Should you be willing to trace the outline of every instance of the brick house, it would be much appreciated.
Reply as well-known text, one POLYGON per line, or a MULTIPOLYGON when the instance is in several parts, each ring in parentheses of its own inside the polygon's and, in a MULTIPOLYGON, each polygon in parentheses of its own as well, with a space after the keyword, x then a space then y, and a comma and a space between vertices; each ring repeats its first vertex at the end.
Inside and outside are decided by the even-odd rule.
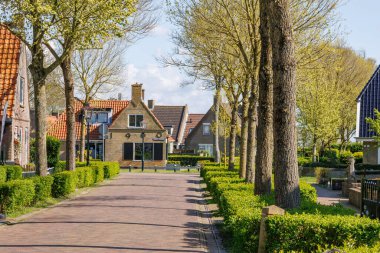
POLYGON ((24 166, 29 163, 29 144, 30 140, 29 136, 30 128, 29 104, 28 87, 27 67, 26 46, 4 26, 0 25, 0 91, 1 103, 0 118, 1 122, 4 126, 3 138, 2 138, 0 158, 7 163, 15 163, 24 166), (7 107, 5 112, 6 105, 7 107))
MULTIPOLYGON (((142 140, 141 133, 144 132, 145 167, 152 167, 156 165, 160 167, 165 166, 167 158, 166 151, 167 142, 170 141, 168 133, 155 116, 143 101, 143 92, 141 84, 132 84, 132 100, 96 100, 90 101, 90 105, 92 114, 90 128, 90 154, 92 158, 108 161, 118 161, 122 167, 131 166, 141 166, 142 144, 142 140), (102 125, 106 125, 108 130, 105 140, 99 130, 102 125), (146 123, 146 129, 141 128, 141 122, 146 123)), ((66 156, 65 151, 66 125, 66 113, 64 112, 58 118, 49 128, 48 135, 53 136, 61 140, 61 150, 60 159, 64 160, 66 156)), ((83 106, 82 102, 78 100, 75 104, 76 123, 75 124, 77 144, 77 150, 79 150, 80 130, 80 118, 83 106)))
POLYGON ((168 147, 168 152, 172 154, 174 149, 180 149, 184 144, 184 138, 187 120, 188 118, 188 109, 187 105, 181 106, 173 106, 159 105, 155 105, 154 100, 148 100, 148 107, 153 113, 164 127, 167 131, 169 135, 173 138, 173 140, 168 147))

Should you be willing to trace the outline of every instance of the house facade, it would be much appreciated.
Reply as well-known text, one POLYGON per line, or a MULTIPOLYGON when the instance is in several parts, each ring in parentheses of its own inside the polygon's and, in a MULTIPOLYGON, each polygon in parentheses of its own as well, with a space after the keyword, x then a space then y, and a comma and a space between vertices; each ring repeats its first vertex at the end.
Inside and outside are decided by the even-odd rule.
POLYGON ((375 133, 371 130, 369 125, 366 121, 366 118, 374 118, 374 110, 376 109, 380 110, 380 65, 374 73, 368 82, 359 95, 357 99, 356 142, 363 142, 363 163, 368 164, 380 164, 380 148, 378 142, 374 140, 375 133))
MULTIPOLYGON (((144 146, 144 162, 146 167, 150 167, 157 166, 161 167, 166 165, 167 155, 167 144, 169 140, 167 132, 155 116, 143 101, 143 95, 142 84, 132 84, 132 100, 96 100, 90 101, 88 111, 91 115, 89 136, 90 138, 90 154, 93 159, 98 159, 108 161, 118 161, 122 167, 132 166, 137 167, 141 166, 142 154, 142 147, 144 146), (144 137, 144 145, 141 143, 143 142, 142 133, 144 137), (141 124, 144 123, 145 127, 141 124)), ((48 135, 55 137, 61 140, 61 145, 60 160, 66 159, 66 147, 65 143, 66 135, 66 113, 64 112, 58 118, 49 128, 48 135)), ((81 123, 80 118, 83 111, 83 103, 78 100, 75 103, 76 124, 75 122, 77 145, 77 151, 79 151, 79 145, 81 129, 81 123)), ((87 141, 87 131, 85 131, 85 136, 87 141)))
POLYGON ((30 124, 28 87, 26 48, 24 44, 4 26, 0 25, 0 89, 1 105, 0 116, 2 133, 0 158, 2 162, 24 166, 29 163, 30 153, 29 147, 30 137, 30 124))

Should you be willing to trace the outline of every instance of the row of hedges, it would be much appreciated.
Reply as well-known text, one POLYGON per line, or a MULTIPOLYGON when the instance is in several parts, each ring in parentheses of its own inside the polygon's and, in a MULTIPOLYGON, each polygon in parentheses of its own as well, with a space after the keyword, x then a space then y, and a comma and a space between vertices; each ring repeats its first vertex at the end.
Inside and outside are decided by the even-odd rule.
POLYGON ((338 168, 347 166, 349 157, 354 157, 355 161, 355 163, 362 163, 363 161, 363 153, 362 151, 351 153, 353 152, 347 151, 343 151, 341 152, 337 149, 326 149, 323 157, 319 157, 319 161, 313 163, 311 157, 298 157, 298 163, 300 166, 307 167, 333 167, 338 168))
POLYGON ((75 191, 76 188, 89 187, 106 179, 114 177, 119 174, 120 168, 118 162, 98 162, 88 167, 80 167, 74 171, 65 171, 57 173, 52 176, 46 176, 42 177, 38 176, 22 180, 18 179, 7 182, 0 183, 0 213, 10 213, 32 205, 37 202, 45 200, 51 197, 64 197, 75 191))
MULTIPOLYGON (((323 206, 316 203, 317 197, 316 190, 306 182, 300 181, 301 197, 301 207, 287 211, 286 215, 279 217, 271 217, 266 220, 266 226, 268 235, 267 252, 311 252, 322 251, 329 248, 346 246, 348 243, 352 249, 364 245, 371 246, 379 241, 380 229, 380 223, 366 218, 359 218, 354 216, 354 212, 339 205, 333 206, 323 206)), ((229 244, 232 252, 257 252, 262 208, 275 203, 273 192, 268 196, 253 196, 253 185, 245 182, 239 178, 238 173, 225 170, 216 166, 205 166, 201 172, 208 189, 219 207, 220 212, 224 218, 224 229, 230 239, 229 244)))
POLYGON ((192 166, 196 166, 198 162, 204 161, 213 162, 215 158, 211 157, 200 156, 186 155, 169 155, 168 158, 168 163, 171 163, 171 161, 179 161, 182 167, 183 166, 188 166, 188 165, 192 166))
POLYGON ((0 166, 0 183, 3 182, 20 179, 22 179, 22 169, 20 166, 16 166, 6 165, 4 166, 0 166))

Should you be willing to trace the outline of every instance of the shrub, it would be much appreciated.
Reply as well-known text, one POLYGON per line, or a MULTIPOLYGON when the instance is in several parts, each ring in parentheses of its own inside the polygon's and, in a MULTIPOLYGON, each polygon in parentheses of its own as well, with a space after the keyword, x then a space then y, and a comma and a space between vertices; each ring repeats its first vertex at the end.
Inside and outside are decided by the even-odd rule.
POLYGON ((91 169, 93 170, 94 182, 94 183, 98 183, 103 181, 104 179, 104 165, 92 165, 91 169))
POLYGON ((80 168, 76 168, 75 172, 77 177, 77 187, 79 188, 88 187, 94 184, 94 171, 92 168, 88 167, 78 167, 80 168))
POLYGON ((180 161, 181 165, 184 166, 190 165, 191 166, 196 166, 198 162, 203 161, 208 161, 213 162, 215 158, 211 157, 198 156, 188 155, 169 155, 168 160, 168 162, 173 161, 180 161))
MULTIPOLYGON (((181 163, 181 161, 177 161, 171 160, 173 161, 168 161, 167 164, 176 164, 180 165, 181 163)), ((202 160, 202 162, 203 162, 203 161, 202 160)))
POLYGON ((349 151, 344 151, 340 152, 340 162, 346 164, 348 164, 348 159, 351 157, 353 157, 353 154, 349 151))
POLYGON ((346 147, 353 153, 358 152, 362 152, 363 150, 363 145, 364 144, 360 143, 354 142, 356 143, 351 143, 346 147))
POLYGON ((316 178, 318 184, 322 184, 327 183, 328 175, 328 169, 319 167, 318 166, 315 170, 315 174, 316 178))
POLYGON ((51 197, 52 190, 52 186, 54 179, 52 176, 46 176, 40 177, 42 176, 37 176, 30 179, 34 182, 35 188, 35 193, 34 202, 41 201, 48 199, 50 197, 51 197))
POLYGON ((305 182, 301 180, 300 183, 300 188, 301 200, 304 202, 316 203, 317 201, 317 192, 315 188, 306 182, 305 182))
POLYGON ((13 181, 2 183, 0 185, 0 211, 6 213, 10 213, 21 209, 31 204, 35 195, 35 187, 33 181, 29 180, 13 180, 13 181))
MULTIPOLYGON (((120 166, 118 162, 102 162, 102 163, 104 166, 104 178, 108 179, 117 176, 120 172, 120 166)), ((91 164, 95 164, 97 163, 93 163, 91 164)))
POLYGON ((329 158, 333 161, 338 161, 339 159, 339 149, 332 148, 330 149, 326 149, 324 152, 324 156, 329 158))
POLYGON ((7 165, 5 166, 6 170, 6 175, 7 179, 6 180, 8 181, 22 179, 22 167, 15 165, 13 166, 7 165))
POLYGON ((363 152, 361 151, 362 152, 357 152, 353 153, 353 157, 355 158, 355 163, 362 163, 363 161, 363 152))
POLYGON ((7 169, 5 167, 1 166, 0 169, 0 183, 5 182, 7 179, 7 169))
MULTIPOLYGON (((55 167, 59 159, 60 145, 61 145, 60 141, 56 138, 51 136, 47 136, 46 142, 47 150, 47 157, 48 167, 55 167)), ((35 162, 37 153, 36 144, 35 139, 31 139, 30 144, 30 152, 31 162, 35 162)))
POLYGON ((373 221, 368 218, 362 218, 351 216, 327 215, 329 216, 303 214, 301 215, 296 215, 274 216, 270 217, 266 220, 267 232, 267 242, 266 249, 270 252, 277 252, 281 250, 287 252, 295 251, 300 252, 314 252, 319 251, 336 246, 344 246, 347 242, 357 247, 365 245, 371 246, 379 241, 380 227, 380 222, 373 221))
POLYGON ((66 196, 75 191, 77 182, 77 176, 75 172, 73 171, 63 171, 65 172, 61 172, 54 174, 54 180, 52 188, 52 196, 55 197, 59 197, 66 196))
POLYGON ((306 164, 311 162, 311 158, 309 157, 298 157, 298 165, 300 166, 304 166, 306 164))

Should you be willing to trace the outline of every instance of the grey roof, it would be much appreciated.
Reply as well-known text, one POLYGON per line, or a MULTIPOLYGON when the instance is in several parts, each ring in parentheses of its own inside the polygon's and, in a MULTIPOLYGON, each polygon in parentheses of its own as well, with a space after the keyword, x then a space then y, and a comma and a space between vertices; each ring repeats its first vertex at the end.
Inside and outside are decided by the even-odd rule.
POLYGON ((152 111, 153 113, 158 119, 164 127, 173 127, 173 132, 172 136, 175 140, 177 142, 179 141, 181 124, 184 124, 185 118, 184 120, 186 110, 186 106, 171 106, 155 105, 152 111))

